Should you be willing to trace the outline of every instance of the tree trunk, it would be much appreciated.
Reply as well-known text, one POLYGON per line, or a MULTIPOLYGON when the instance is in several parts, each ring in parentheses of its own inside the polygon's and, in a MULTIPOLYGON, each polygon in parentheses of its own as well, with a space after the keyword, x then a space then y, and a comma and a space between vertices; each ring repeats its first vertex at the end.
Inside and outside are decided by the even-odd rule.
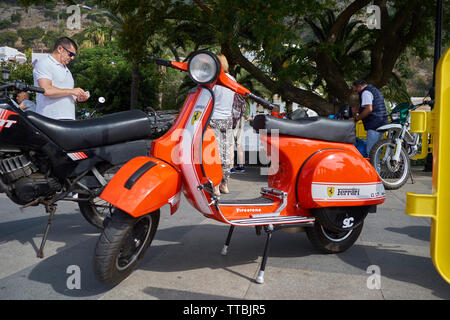
MULTIPOLYGON (((159 85, 158 102, 158 109, 162 110, 163 108, 163 81, 161 81, 159 85)), ((160 76, 164 77, 166 73, 166 67, 164 66, 158 66, 158 72, 162 75, 160 76)))
POLYGON ((138 64, 136 59, 134 57, 132 60, 132 74, 130 98, 130 109, 136 109, 138 104, 138 100, 139 80, 139 64, 138 64))
POLYGON ((257 80, 273 94, 280 94, 281 98, 285 101, 295 102, 301 106, 304 106, 315 111, 320 115, 324 116, 329 114, 332 109, 333 105, 321 97, 314 93, 297 87, 288 82, 278 83, 272 79, 266 74, 247 59, 241 52, 237 46, 232 47, 230 43, 221 43, 222 51, 227 57, 228 61, 233 61, 238 64, 251 74, 257 80))

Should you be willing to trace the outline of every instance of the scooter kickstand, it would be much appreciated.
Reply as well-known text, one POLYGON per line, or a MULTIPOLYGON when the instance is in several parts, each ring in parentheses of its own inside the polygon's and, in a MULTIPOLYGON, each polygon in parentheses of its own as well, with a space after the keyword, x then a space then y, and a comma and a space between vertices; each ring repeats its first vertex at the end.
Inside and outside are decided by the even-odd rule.
POLYGON ((49 218, 44 234, 43 238, 41 242, 40 248, 37 254, 38 259, 39 258, 43 258, 44 257, 43 252, 44 247, 47 240, 48 235, 53 218, 56 210, 57 206, 53 204, 46 206, 46 211, 50 213, 49 218))
POLYGON ((272 225, 268 225, 268 226, 264 228, 267 233, 267 236, 264 251, 262 262, 257 276, 255 281, 260 284, 264 284, 264 272, 267 260, 269 247, 272 236, 272 233, 274 229, 272 225))
POLYGON ((221 255, 226 256, 227 254, 228 248, 231 240, 232 234, 234 230, 234 225, 231 225, 229 229, 228 235, 224 246, 221 252, 221 255))

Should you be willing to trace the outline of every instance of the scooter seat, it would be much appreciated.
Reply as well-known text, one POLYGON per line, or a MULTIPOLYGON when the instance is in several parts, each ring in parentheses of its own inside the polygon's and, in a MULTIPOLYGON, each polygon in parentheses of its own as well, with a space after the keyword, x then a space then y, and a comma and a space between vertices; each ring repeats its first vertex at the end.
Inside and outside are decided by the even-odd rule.
POLYGON ((96 118, 81 120, 68 120, 68 121, 52 119, 33 112, 28 112, 27 117, 35 126, 66 151, 77 151, 83 149, 109 145, 130 141, 147 138, 152 134, 152 125, 147 115, 142 110, 131 110, 107 115, 96 118))
POLYGON ((355 125, 354 121, 342 120, 334 120, 321 117, 309 117, 296 120, 283 119, 267 115, 256 115, 253 121, 253 128, 258 132, 265 129, 269 134, 274 130, 278 130, 278 135, 285 135, 310 139, 327 141, 351 144, 355 144, 356 140, 355 125))

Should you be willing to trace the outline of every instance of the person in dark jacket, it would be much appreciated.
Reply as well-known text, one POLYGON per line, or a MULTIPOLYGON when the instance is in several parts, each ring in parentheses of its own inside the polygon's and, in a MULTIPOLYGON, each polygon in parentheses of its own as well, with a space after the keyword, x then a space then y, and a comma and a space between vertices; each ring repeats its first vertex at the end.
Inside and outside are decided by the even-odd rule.
POLYGON ((362 119, 364 127, 367 132, 367 155, 369 155, 372 147, 378 140, 382 138, 383 134, 375 130, 388 123, 388 117, 383 96, 377 88, 363 80, 358 80, 353 83, 353 91, 359 93, 360 103, 359 113, 354 119, 355 123, 362 119))

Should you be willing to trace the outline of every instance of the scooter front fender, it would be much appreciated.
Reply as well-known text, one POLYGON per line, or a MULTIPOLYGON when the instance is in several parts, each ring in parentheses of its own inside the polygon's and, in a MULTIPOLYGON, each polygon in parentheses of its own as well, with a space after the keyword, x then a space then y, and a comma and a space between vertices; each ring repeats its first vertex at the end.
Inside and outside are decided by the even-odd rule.
POLYGON ((388 124, 383 126, 382 126, 376 129, 376 131, 381 132, 385 132, 391 130, 400 130, 402 129, 402 125, 398 124, 388 124))
POLYGON ((177 210, 180 202, 181 180, 181 175, 175 168, 163 161, 152 157, 136 157, 125 164, 114 176, 110 181, 99 197, 134 217, 138 217, 152 212, 167 204, 170 204, 172 215, 177 210))

